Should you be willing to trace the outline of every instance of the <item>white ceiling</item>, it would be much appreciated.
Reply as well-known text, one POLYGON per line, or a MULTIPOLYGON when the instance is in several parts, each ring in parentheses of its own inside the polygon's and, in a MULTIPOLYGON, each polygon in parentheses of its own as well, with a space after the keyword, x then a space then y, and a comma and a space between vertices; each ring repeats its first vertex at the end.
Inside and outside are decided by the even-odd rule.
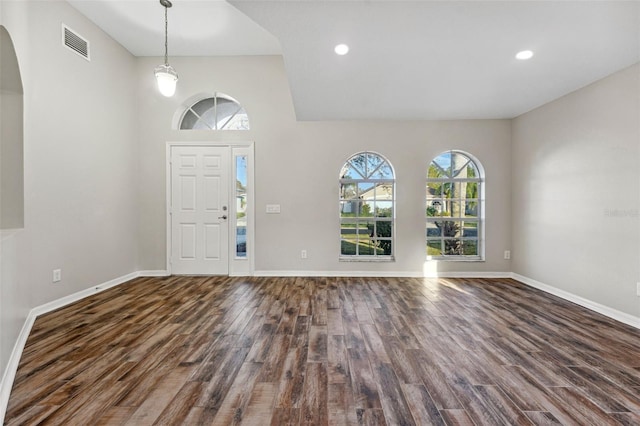
MULTIPOLYGON (((170 56, 184 56, 283 54, 298 120, 512 118, 628 66, 640 61, 640 2, 634 1, 408 1, 392 0, 340 1, 291 0, 285 1, 256 0, 205 1, 174 0, 174 7, 169 10, 170 56), (513 55, 523 49, 532 49, 536 55, 529 61, 517 61, 513 55), (344 57, 336 56, 332 48, 338 43, 347 43, 352 50, 344 57)), ((91 19, 136 56, 159 56, 163 54, 163 9, 156 0, 103 1, 69 0, 71 4, 91 19)))
MULTIPOLYGON (((281 55, 281 50, 277 38, 265 30, 224 0, 172 0, 173 7, 168 8, 169 56, 212 56, 235 55, 281 55)), ((71 5, 90 19, 135 56, 164 56, 164 9, 157 0, 67 0, 71 5)))

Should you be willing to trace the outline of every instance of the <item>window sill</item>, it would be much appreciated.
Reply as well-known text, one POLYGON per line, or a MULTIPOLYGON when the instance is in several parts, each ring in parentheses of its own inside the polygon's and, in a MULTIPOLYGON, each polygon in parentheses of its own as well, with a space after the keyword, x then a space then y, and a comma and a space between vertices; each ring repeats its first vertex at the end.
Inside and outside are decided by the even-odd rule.
POLYGON ((340 262, 367 262, 376 263, 395 262, 395 258, 392 256, 385 257, 377 256, 365 257, 367 256, 340 256, 339 259, 340 262))

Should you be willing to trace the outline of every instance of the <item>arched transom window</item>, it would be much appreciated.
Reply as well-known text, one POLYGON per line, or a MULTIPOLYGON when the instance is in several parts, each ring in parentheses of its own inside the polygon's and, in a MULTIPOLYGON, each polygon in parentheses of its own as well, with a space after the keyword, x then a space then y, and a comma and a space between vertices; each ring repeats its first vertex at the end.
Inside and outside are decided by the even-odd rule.
POLYGON ((198 100, 185 110, 180 120, 179 129, 184 130, 250 130, 249 119, 246 111, 236 100, 227 95, 220 93, 215 93, 213 96, 198 100))
POLYGON ((483 178, 481 165, 468 154, 453 150, 442 153, 432 160, 428 169, 426 185, 426 249, 428 258, 476 260, 482 259, 482 223, 483 178))
POLYGON ((394 248, 395 186, 394 172, 390 163, 381 155, 371 152, 361 152, 350 157, 341 169, 339 182, 340 186, 340 198, 339 202, 340 220, 340 254, 342 259, 380 260, 393 258, 394 248))

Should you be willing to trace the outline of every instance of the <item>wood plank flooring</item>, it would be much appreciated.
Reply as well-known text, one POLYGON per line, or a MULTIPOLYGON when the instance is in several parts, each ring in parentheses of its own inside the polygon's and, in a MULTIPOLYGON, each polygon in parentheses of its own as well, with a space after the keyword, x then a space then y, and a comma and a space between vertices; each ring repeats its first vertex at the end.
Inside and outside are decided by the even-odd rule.
POLYGON ((640 425, 640 331, 508 279, 300 278, 169 277, 136 279, 36 319, 20 363, 5 419, 6 425, 385 425, 555 425, 640 425))

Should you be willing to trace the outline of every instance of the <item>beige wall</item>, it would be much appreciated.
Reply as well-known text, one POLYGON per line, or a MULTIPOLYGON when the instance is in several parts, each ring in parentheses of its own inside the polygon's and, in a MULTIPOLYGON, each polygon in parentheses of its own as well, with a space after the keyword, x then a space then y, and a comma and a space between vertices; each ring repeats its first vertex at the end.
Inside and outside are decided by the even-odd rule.
POLYGON ((486 205, 488 242, 485 262, 444 262, 428 265, 430 271, 480 271, 503 272, 510 271, 509 261, 503 260, 503 251, 510 247, 510 120, 415 122, 296 122, 282 57, 228 57, 224 58, 172 58, 171 62, 181 76, 175 98, 164 98, 155 92, 152 70, 161 58, 142 58, 138 61, 139 89, 141 197, 140 226, 140 264, 143 270, 166 269, 165 180, 165 146, 167 141, 203 141, 250 140, 255 142, 256 184, 256 271, 270 273, 276 272, 327 273, 372 272, 408 274, 421 274, 425 268, 424 214, 426 169, 431 159, 444 150, 460 149, 471 153, 481 161, 487 173, 486 205), (397 173, 397 215, 396 262, 386 263, 339 262, 338 177, 342 165, 353 153, 372 149, 390 160, 397 173), (178 106, 196 93, 207 92, 225 92, 238 100, 249 111, 251 132, 171 131, 171 123, 178 106), (281 215, 265 214, 265 204, 281 204, 281 215), (306 260, 299 258, 302 248, 309 252, 306 260))
POLYGON ((0 24, 5 26, 13 40, 21 71, 24 91, 24 203, 24 229, 2 234, 0 284, 0 371, 4 371, 19 332, 30 309, 137 270, 137 166, 138 156, 135 99, 135 58, 66 3, 46 1, 4 2, 0 3, 0 24), (63 22, 90 40, 92 53, 90 63, 61 46, 61 26, 63 22), (52 269, 62 268, 62 282, 52 284, 52 269))
POLYGON ((631 315, 640 316, 640 299, 636 295, 636 284, 640 279, 640 65, 635 65, 517 118, 513 122, 512 160, 513 168, 513 201, 512 206, 513 228, 513 272, 631 315))

